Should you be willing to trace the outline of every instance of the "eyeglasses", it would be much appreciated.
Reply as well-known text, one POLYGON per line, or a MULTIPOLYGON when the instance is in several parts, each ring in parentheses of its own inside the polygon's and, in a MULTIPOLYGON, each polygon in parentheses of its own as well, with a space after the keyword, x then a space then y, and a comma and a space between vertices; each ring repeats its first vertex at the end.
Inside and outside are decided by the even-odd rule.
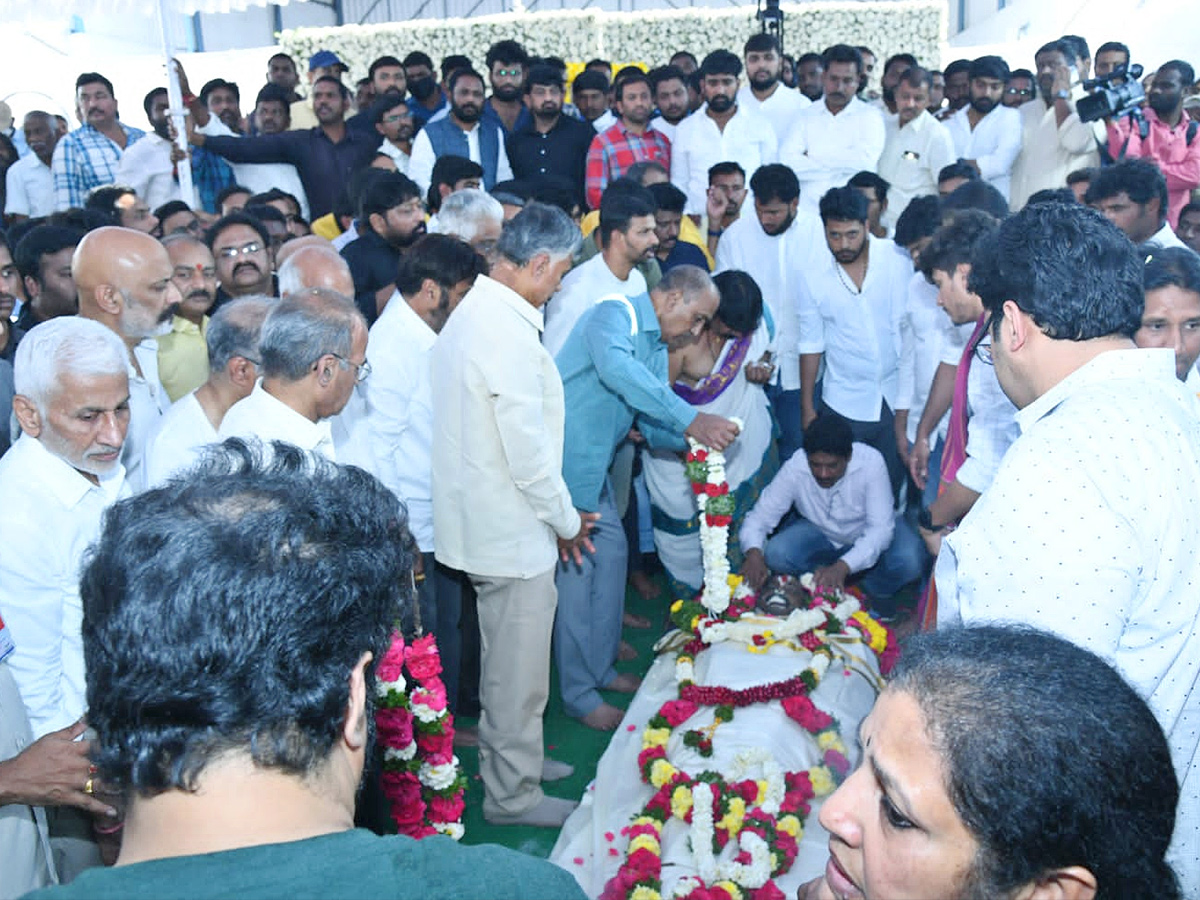
POLYGON ((521 68, 514 68, 512 69, 500 69, 495 72, 496 77, 520 77, 524 74, 521 68))
POLYGON ((256 241, 245 244, 240 247, 225 247, 217 251, 217 255, 224 259, 233 259, 241 255, 248 255, 256 253, 263 249, 263 245, 256 241))
POLYGON ((361 364, 352 361, 335 353, 330 353, 346 366, 353 367, 356 371, 356 382, 361 383, 367 380, 372 370, 369 362, 366 358, 361 364))
POLYGON ((1005 90, 1005 94, 1017 96, 1032 96, 1033 90, 1029 89, 1009 87, 1005 90))
POLYGON ((412 115, 391 115, 383 117, 383 123, 393 124, 406 121, 412 121, 412 115))

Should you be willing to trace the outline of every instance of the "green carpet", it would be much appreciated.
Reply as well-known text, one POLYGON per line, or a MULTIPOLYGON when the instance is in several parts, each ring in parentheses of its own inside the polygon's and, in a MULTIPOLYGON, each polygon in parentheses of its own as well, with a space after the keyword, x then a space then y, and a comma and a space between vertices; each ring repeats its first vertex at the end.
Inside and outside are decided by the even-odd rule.
MULTIPOLYGON (((547 794, 578 801, 595 774, 597 763, 607 746, 612 734, 591 729, 564 713, 558 688, 557 675, 552 666, 550 696, 545 715, 545 742, 548 756, 571 764, 576 768, 572 777, 546 786, 547 794)), ((478 775, 478 753, 476 748, 458 748, 457 752, 468 779, 463 844, 495 843, 538 857, 548 857, 558 837, 558 829, 521 826, 498 826, 487 823, 482 816, 483 787, 478 775)), ((661 572, 654 581, 663 590, 659 597, 647 602, 631 588, 626 592, 626 610, 649 618, 656 625, 649 629, 625 628, 623 637, 640 653, 636 659, 616 664, 618 671, 644 675, 653 660, 653 645, 663 632, 670 600, 661 572)), ((606 692, 605 697, 610 704, 626 708, 631 695, 606 692)), ((477 720, 464 718, 461 723, 475 725, 477 720)))

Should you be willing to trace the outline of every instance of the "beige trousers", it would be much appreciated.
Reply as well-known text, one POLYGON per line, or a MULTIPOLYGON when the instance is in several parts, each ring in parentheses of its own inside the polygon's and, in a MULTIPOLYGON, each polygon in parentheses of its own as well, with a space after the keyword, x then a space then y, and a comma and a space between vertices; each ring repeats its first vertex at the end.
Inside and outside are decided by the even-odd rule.
POLYGON ((553 569, 527 579, 469 575, 476 591, 481 644, 479 763, 485 794, 483 809, 485 815, 520 815, 540 803, 544 796, 540 786, 543 758, 543 716, 548 696, 551 640, 557 597, 553 569))

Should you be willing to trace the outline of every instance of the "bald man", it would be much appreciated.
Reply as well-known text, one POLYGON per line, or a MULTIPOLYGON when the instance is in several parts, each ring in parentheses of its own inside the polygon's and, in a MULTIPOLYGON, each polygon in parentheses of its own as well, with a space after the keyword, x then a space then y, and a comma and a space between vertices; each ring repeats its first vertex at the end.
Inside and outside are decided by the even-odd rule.
POLYGON ((167 334, 181 297, 172 280, 173 266, 163 245, 145 233, 119 227, 105 227, 89 232, 75 249, 71 270, 79 297, 79 316, 104 324, 121 338, 128 350, 130 402, 130 422, 121 457, 131 489, 136 493, 146 488, 143 458, 150 437, 154 434, 169 403, 158 374, 156 337, 167 334))
MULTIPOLYGON (((327 241, 317 237, 325 246, 313 245, 306 246, 290 253, 280 265, 278 271, 279 292, 282 298, 306 289, 317 288, 330 291, 352 299, 355 295, 353 281, 349 268, 343 257, 335 251, 327 241)), ((284 245, 288 247, 302 238, 284 245)))

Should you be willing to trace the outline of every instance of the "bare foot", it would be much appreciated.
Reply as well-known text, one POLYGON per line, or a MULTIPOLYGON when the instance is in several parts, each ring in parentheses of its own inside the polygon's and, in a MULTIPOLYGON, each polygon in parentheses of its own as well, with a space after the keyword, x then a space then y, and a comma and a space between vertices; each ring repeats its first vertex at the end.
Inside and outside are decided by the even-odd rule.
POLYGON ((638 629, 648 629, 652 627, 652 623, 650 619, 630 612, 624 612, 622 622, 623 626, 638 629))
POLYGON ((642 679, 631 673, 619 673, 613 681, 606 685, 602 689, 616 692, 625 693, 635 693, 641 684, 642 679))
POLYGON ((634 659, 639 655, 637 651, 631 644, 623 640, 620 643, 617 658, 622 661, 626 661, 634 659))
POLYGON ((603 731, 613 731, 619 726, 624 714, 622 710, 607 703, 602 703, 599 707, 580 719, 582 723, 591 728, 603 731))
POLYGON ((661 589, 657 583, 645 572, 641 570, 637 570, 630 574, 628 581, 630 585, 634 588, 643 599, 650 600, 658 597, 661 593, 661 589))

